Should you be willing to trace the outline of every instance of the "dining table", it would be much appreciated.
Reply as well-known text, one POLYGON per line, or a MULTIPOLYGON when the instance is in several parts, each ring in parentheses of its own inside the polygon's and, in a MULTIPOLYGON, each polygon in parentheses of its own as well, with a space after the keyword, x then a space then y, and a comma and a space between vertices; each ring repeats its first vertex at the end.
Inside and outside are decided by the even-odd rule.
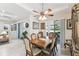
POLYGON ((40 38, 38 39, 32 39, 31 42, 32 44, 38 46, 40 48, 46 48, 48 44, 52 43, 52 40, 44 38, 40 38))

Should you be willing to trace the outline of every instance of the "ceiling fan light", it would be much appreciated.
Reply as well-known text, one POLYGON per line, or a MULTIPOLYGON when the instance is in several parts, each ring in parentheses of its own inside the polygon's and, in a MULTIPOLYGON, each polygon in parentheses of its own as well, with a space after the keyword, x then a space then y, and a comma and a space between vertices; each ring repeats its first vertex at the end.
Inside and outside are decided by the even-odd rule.
POLYGON ((40 16, 39 19, 40 21, 42 18, 42 16, 40 16))
POLYGON ((40 16, 39 19, 39 20, 43 20, 48 19, 44 16, 40 16))
POLYGON ((43 18, 44 20, 47 19, 44 15, 43 18))

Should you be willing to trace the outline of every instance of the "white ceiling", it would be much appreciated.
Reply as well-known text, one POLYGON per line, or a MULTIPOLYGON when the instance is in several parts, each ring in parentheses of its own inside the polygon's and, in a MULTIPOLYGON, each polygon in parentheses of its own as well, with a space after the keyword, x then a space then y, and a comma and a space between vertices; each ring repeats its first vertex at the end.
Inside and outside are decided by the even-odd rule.
MULTIPOLYGON (((44 3, 44 8, 43 6, 44 10, 47 10, 49 8, 53 9, 54 12, 59 10, 62 9, 67 8, 73 5, 74 4, 68 3, 44 3)), ((22 4, 20 4, 27 8, 28 8, 32 10, 41 11, 42 9, 42 3, 26 3, 28 4, 24 3, 22 4)))
MULTIPOLYGON (((6 21, 6 20, 11 21, 15 21, 19 19, 23 20, 24 19, 25 19, 31 15, 32 14, 33 14, 32 10, 35 10, 40 12, 42 7, 42 3, 19 3, 21 4, 13 3, 0 3, 0 10, 4 10, 5 12, 4 13, 12 16, 12 18, 2 17, 0 17, 1 21, 3 20, 6 21)), ((48 8, 52 8, 54 12, 61 11, 59 10, 65 9, 72 6, 74 4, 68 3, 44 3, 44 10, 47 10, 48 8)))
MULTIPOLYGON (((29 16, 30 12, 29 12, 25 9, 21 7, 14 3, 6 3, 2 4, 4 3, 0 4, 0 10, 5 10, 6 14, 8 14, 14 16, 23 17, 27 17, 27 13, 29 16)), ((15 20, 14 18, 13 20, 15 20)))

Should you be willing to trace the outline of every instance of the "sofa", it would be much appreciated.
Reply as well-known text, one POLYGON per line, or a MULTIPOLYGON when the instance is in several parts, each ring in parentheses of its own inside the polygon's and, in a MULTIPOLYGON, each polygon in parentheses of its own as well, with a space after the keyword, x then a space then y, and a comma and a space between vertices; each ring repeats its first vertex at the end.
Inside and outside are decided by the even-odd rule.
POLYGON ((8 36, 7 32, 2 32, 0 35, 0 43, 4 42, 8 42, 9 40, 9 34, 8 36))
POLYGON ((0 35, 0 43, 3 42, 8 42, 9 40, 9 36, 7 35, 0 35))

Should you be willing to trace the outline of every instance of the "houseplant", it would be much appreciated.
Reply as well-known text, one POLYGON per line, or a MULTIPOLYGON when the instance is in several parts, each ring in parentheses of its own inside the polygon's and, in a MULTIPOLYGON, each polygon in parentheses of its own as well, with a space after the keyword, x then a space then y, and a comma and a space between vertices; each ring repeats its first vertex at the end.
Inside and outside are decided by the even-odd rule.
POLYGON ((27 38, 28 31, 27 33, 27 31, 25 31, 23 32, 22 33, 23 38, 22 36, 21 39, 27 38))

